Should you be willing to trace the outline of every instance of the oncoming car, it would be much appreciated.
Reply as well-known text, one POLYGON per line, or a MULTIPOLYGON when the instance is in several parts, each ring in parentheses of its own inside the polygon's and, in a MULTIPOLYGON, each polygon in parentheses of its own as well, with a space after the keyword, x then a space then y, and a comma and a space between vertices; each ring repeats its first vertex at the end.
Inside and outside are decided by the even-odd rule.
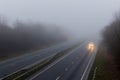
POLYGON ((91 43, 88 43, 87 48, 88 51, 93 52, 95 50, 95 46, 93 42, 89 42, 91 43))

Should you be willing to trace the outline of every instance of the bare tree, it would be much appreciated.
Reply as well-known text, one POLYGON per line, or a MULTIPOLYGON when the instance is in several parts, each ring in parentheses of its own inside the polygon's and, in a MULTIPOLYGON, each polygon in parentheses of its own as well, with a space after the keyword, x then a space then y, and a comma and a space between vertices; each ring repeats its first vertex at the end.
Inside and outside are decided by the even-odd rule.
POLYGON ((107 48, 109 52, 110 53, 116 57, 116 59, 119 59, 120 55, 120 15, 116 15, 115 19, 107 26, 105 28, 102 34, 103 34, 103 40, 106 45, 107 48))

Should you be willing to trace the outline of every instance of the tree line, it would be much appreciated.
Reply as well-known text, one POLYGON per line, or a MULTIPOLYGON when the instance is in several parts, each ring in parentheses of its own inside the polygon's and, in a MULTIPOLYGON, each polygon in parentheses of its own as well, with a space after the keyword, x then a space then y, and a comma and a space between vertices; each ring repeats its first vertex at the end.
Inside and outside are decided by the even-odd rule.
POLYGON ((102 34, 103 38, 103 41, 107 48, 108 53, 109 53, 114 56, 118 63, 119 62, 120 63, 119 59, 120 55, 120 15, 118 15, 120 14, 116 15, 113 21, 107 26, 105 28, 102 34))
POLYGON ((63 33, 62 34, 62 30, 58 27, 57 27, 54 25, 45 25, 38 23, 29 22, 27 23, 28 22, 17 21, 11 25, 6 22, 1 20, 0 23, 0 57, 4 57, 9 56, 9 55, 18 53, 28 51, 36 48, 40 48, 41 47, 55 44, 60 43, 67 40, 67 36, 63 33))

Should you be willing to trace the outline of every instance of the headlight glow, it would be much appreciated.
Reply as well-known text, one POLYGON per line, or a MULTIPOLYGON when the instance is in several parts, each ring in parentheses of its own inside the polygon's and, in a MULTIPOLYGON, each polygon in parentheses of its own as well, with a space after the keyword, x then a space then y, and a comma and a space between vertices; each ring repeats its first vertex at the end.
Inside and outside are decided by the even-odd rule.
POLYGON ((88 51, 93 52, 95 50, 95 46, 93 42, 89 42, 91 43, 88 43, 87 48, 88 51))

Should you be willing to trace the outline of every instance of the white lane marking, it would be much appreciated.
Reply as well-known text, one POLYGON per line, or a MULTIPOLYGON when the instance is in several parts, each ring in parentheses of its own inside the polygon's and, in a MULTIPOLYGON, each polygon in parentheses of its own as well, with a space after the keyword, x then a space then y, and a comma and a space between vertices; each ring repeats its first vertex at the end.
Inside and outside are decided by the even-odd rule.
POLYGON ((58 80, 60 79, 60 76, 59 76, 55 79, 58 80))
POLYGON ((37 74, 30 79, 28 80, 33 80, 41 74, 46 71, 59 62, 64 59, 68 56, 72 54, 72 53, 77 50, 82 46, 80 45, 81 46, 77 47, 70 52, 66 55, 62 57, 58 60, 54 62, 50 65, 47 67, 42 71, 37 74))
POLYGON ((97 66, 94 71, 93 79, 91 80, 95 80, 97 68, 97 66))
POLYGON ((84 80, 84 77, 88 69, 91 62, 93 58, 94 56, 95 58, 94 54, 90 59, 86 68, 80 80, 84 80))
POLYGON ((36 62, 32 64, 22 68, 21 67, 20 65, 20 69, 16 71, 5 76, 1 78, 0 79, 1 80, 5 78, 14 74, 22 70, 27 69, 33 66, 34 65, 38 64, 39 63, 48 58, 52 57, 54 55, 50 55, 52 56, 49 56, 36 62))
POLYGON ((68 71, 68 68, 65 68, 65 71, 68 71))

